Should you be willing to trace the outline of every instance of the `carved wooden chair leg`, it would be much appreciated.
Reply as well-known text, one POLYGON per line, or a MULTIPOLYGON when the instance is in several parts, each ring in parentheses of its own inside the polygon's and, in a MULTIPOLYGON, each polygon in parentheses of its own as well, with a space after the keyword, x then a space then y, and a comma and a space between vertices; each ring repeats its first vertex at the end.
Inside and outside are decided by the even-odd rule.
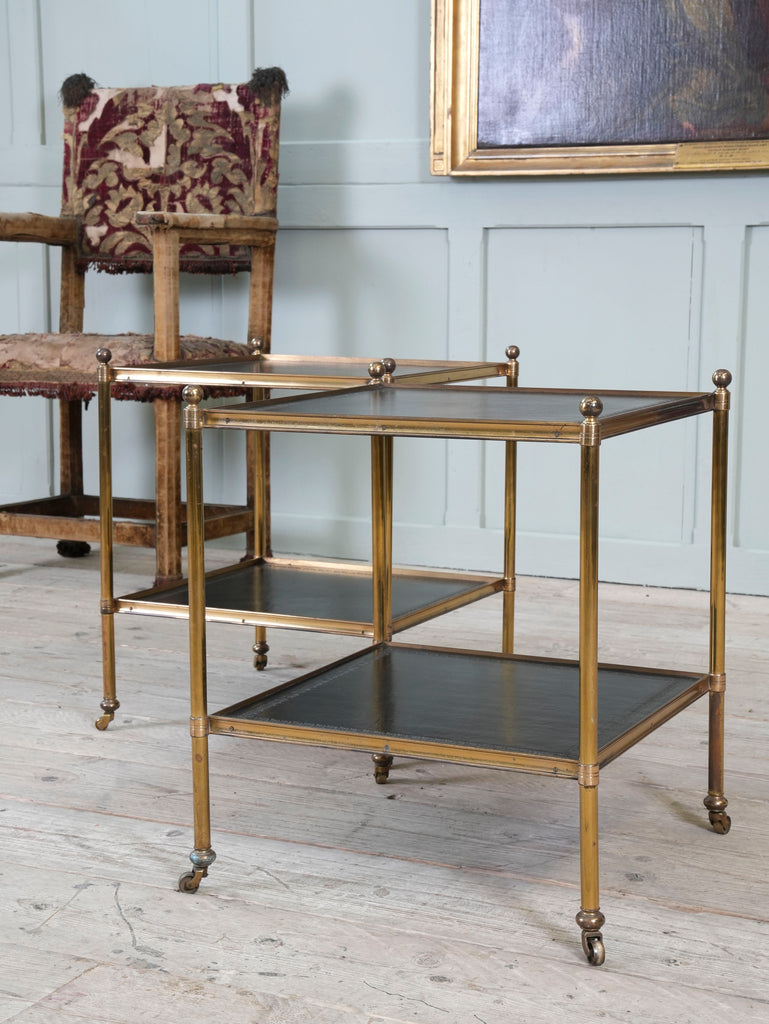
POLYGON ((181 430, 179 404, 173 400, 156 399, 153 404, 155 422, 156 490, 156 586, 178 580, 182 577, 181 540, 181 490, 179 452, 181 443, 181 430))
MULTIPOLYGON (((82 435, 82 403, 78 400, 59 400, 60 442, 60 493, 64 495, 83 495, 82 435)), ((92 547, 86 541, 74 539, 62 539, 57 542, 56 547, 57 553, 63 557, 73 558, 82 557, 90 553, 92 547)))

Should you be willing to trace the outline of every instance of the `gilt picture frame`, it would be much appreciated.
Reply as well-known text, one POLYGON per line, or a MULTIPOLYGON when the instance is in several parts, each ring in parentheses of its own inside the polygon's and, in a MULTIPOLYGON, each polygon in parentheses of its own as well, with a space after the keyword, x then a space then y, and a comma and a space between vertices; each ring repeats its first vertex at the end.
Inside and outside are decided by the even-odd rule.
POLYGON ((769 169, 769 0, 644 0, 643 4, 621 0, 432 0, 431 73, 431 173, 435 175, 541 175, 745 171, 769 169))

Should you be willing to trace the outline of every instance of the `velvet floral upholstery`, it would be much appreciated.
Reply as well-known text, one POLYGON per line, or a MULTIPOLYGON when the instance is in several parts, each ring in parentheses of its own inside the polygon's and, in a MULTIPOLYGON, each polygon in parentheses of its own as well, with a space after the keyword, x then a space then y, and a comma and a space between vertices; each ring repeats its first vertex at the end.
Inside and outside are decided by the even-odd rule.
MULTIPOLYGON (((280 91, 273 88, 274 74, 266 80, 242 85, 201 85, 185 88, 92 89, 79 104, 65 107, 62 215, 77 218, 81 226, 78 242, 78 264, 112 272, 152 270, 152 228, 133 223, 137 211, 165 211, 210 214, 274 215, 276 209, 280 91)), ((250 269, 250 254, 246 248, 183 243, 179 256, 183 272, 228 273, 250 269)), ((64 91, 64 100, 77 98, 77 92, 64 91)))

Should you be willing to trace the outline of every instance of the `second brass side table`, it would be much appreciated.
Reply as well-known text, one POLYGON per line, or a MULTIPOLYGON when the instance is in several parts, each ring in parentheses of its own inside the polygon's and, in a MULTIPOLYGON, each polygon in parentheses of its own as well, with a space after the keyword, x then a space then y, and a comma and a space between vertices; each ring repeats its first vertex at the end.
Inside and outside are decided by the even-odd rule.
MULTIPOLYGON (((106 730, 120 704, 116 687, 114 614, 135 614, 186 619, 188 612, 188 583, 181 578, 118 597, 114 593, 113 540, 116 529, 123 543, 131 543, 135 532, 151 528, 140 523, 113 522, 111 389, 172 389, 187 384, 216 389, 247 389, 257 398, 265 398, 272 389, 307 389, 316 392, 364 385, 376 389, 396 379, 423 384, 500 379, 508 387, 517 386, 519 349, 510 345, 504 362, 396 360, 270 354, 256 344, 251 359, 204 360, 125 367, 112 367, 108 349, 98 352, 99 369, 100 541, 103 672, 103 696, 96 728, 106 730)), ((249 435, 247 474, 249 508, 236 512, 247 536, 247 556, 235 565, 208 574, 206 616, 212 620, 252 625, 255 631, 254 664, 258 671, 267 666, 267 627, 303 629, 381 639, 384 628, 375 605, 370 567, 350 563, 284 559, 272 555, 270 533, 270 485, 268 434, 249 435)), ((391 629, 398 631, 498 590, 502 584, 495 577, 428 571, 395 571, 391 629)), ((206 505, 205 539, 217 538, 217 514, 230 523, 233 511, 225 506, 206 505)), ((187 524, 180 516, 181 544, 187 544, 187 524)))

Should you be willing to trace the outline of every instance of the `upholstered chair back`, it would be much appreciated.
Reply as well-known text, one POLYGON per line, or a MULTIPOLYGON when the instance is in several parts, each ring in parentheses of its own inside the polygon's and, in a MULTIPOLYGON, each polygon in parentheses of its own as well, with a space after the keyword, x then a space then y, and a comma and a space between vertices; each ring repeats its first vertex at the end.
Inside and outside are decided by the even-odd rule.
MULTIPOLYGON (((114 273, 152 271, 151 227, 133 223, 138 211, 204 214, 276 215, 280 101, 287 84, 279 69, 268 69, 241 85, 96 89, 86 75, 71 76, 61 89, 64 108, 64 147, 62 216, 76 218, 81 225, 77 253, 78 269, 94 268, 114 273)), ((180 270, 193 272, 228 273, 251 269, 250 253, 247 247, 184 242, 180 250, 180 270)))

